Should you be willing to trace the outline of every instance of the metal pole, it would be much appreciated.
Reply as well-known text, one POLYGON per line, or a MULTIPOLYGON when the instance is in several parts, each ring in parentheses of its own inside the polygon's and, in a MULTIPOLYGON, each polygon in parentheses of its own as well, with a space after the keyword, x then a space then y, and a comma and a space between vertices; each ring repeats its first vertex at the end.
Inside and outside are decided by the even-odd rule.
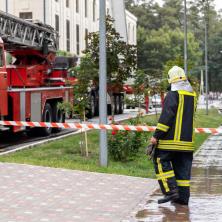
MULTIPOLYGON (((107 124, 107 97, 107 80, 106 51, 106 0, 100 0, 100 30, 100 47, 99 51, 100 55, 99 64, 99 114, 100 124, 107 124)), ((107 134, 106 130, 100 130, 100 165, 103 166, 107 166, 108 164, 107 140, 107 134)))
POLYGON ((186 76, 187 74, 187 13, 186 0, 184 0, 184 69, 186 76))
POLYGON ((206 115, 208 115, 208 44, 207 40, 208 42, 207 34, 208 30, 207 32, 207 18, 205 13, 205 88, 206 86, 205 90, 206 96, 205 94, 206 102, 206 115))
POLYGON ((5 6, 6 12, 7 14, 8 12, 8 0, 5 0, 5 4, 6 8, 5 6))

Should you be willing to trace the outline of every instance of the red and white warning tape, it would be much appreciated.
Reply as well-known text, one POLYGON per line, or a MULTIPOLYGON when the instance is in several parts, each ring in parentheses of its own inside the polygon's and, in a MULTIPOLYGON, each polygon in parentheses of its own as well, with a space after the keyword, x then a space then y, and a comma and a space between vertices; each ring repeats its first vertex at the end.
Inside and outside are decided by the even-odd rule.
MULTIPOLYGON (((102 129, 120 131, 131 131, 146 132, 150 132, 155 131, 156 127, 154 126, 142 126, 122 125, 109 125, 97 124, 93 124, 67 123, 59 123, 39 122, 35 122, 15 121, 0 121, 0 125, 13 126, 19 126, 38 127, 50 127, 55 128, 74 129, 102 129)), ((222 134, 222 128, 195 128, 195 132, 198 133, 218 134, 222 134)))
POLYGON ((222 128, 195 128, 195 132, 197 133, 201 133, 214 134, 222 134, 222 128))
POLYGON ((39 122, 35 122, 15 121, 0 121, 0 125, 15 126, 20 126, 39 127, 49 127, 56 128, 75 129, 98 129, 115 130, 120 131, 118 130, 127 131, 144 131, 148 132, 151 131, 155 131, 156 127, 142 126, 122 125, 110 125, 96 124, 92 124, 68 123, 57 123, 39 122))

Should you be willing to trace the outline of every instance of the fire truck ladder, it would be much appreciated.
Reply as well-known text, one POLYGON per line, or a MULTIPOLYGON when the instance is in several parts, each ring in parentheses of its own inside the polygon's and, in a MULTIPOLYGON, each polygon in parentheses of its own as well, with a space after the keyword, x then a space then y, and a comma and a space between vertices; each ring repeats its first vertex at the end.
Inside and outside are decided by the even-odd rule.
POLYGON ((8 50, 13 49, 15 49, 15 47, 22 48, 20 47, 29 48, 40 50, 43 50, 43 48, 47 47, 49 51, 54 52, 57 50, 58 44, 58 33, 50 26, 42 24, 36 24, 16 17, 12 15, 7 14, 1 11, 0 12, 0 36, 3 40, 5 43, 6 47, 8 50))

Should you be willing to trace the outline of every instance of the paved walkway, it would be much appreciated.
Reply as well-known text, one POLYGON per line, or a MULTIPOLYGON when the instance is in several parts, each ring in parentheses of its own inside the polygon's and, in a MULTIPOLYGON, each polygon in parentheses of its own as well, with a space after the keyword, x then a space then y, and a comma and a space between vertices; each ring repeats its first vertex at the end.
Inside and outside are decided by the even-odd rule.
POLYGON ((91 222, 123 222, 128 221, 129 216, 137 209, 138 204, 149 198, 149 195, 152 194, 157 184, 155 180, 116 175, 103 174, 69 170, 42 167, 17 164, 0 163, 0 203, 1 207, 0 214, 0 222, 91 222))
POLYGON ((158 205, 157 200, 162 196, 159 191, 152 195, 145 205, 137 212, 135 217, 132 217, 130 221, 137 222, 209 222, 217 222, 222 221, 222 135, 216 135, 210 137, 202 146, 199 152, 195 156, 192 170, 191 191, 191 198, 190 202, 189 207, 176 206, 169 203, 158 205))

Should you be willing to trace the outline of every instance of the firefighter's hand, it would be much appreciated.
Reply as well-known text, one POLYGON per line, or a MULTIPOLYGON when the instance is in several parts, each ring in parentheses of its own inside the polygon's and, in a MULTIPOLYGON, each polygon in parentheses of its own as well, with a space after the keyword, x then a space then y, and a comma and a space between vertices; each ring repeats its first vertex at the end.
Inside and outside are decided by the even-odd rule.
POLYGON ((155 145, 157 144, 157 139, 155 137, 151 137, 150 142, 155 145))

